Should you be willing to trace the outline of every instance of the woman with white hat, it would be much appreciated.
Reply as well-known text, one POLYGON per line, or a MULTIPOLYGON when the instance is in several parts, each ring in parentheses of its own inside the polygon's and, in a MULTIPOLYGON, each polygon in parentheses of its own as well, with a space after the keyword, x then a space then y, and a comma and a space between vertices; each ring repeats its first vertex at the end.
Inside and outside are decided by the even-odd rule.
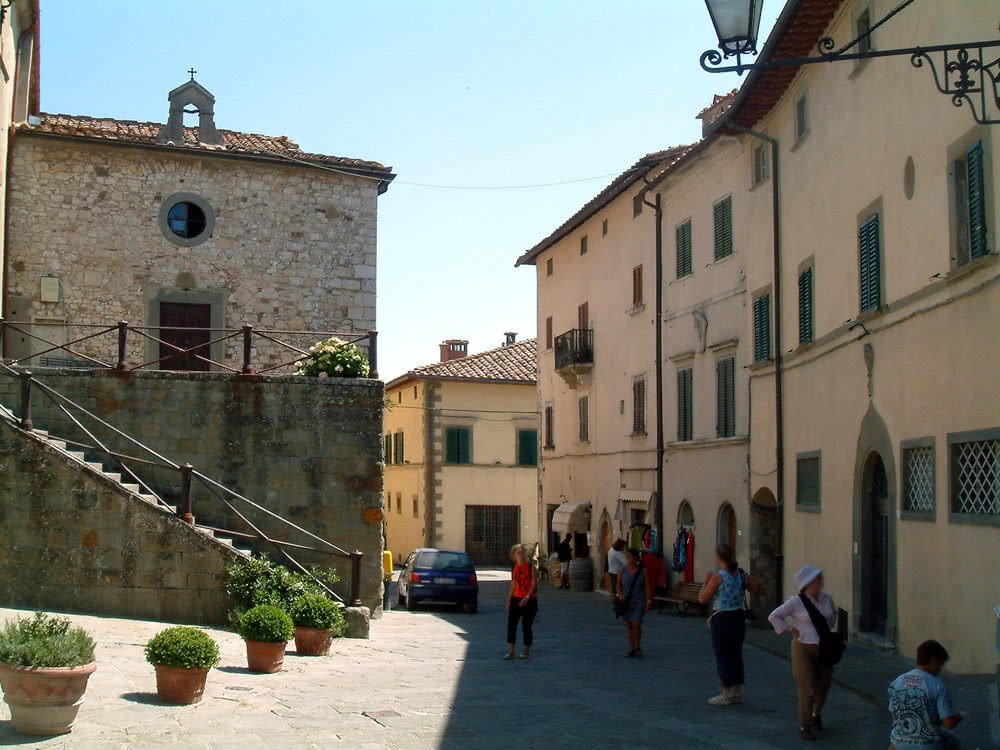
POLYGON ((794 574, 799 593, 780 605, 767 618, 778 634, 789 632, 793 635, 791 654, 793 676, 797 685, 799 722, 801 737, 806 740, 816 740, 814 730, 822 729, 821 712, 831 684, 833 669, 821 659, 821 629, 828 635, 835 625, 837 618, 837 612, 832 597, 823 591, 824 581, 821 569, 806 564, 794 574))

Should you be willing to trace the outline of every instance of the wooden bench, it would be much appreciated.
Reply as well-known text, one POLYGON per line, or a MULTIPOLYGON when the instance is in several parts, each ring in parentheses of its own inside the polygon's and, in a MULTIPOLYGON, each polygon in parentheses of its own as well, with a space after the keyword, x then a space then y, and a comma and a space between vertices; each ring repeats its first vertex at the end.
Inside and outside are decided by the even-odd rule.
POLYGON ((671 595, 655 596, 654 602, 663 605, 676 607, 677 614, 684 616, 691 614, 703 614, 706 607, 697 600, 703 585, 693 582, 679 582, 675 584, 671 595))

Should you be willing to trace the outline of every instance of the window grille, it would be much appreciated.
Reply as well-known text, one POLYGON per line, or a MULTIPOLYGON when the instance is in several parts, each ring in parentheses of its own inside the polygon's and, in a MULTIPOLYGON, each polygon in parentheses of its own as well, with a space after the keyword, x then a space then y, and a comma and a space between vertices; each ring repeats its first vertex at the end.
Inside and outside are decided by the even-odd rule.
POLYGON ((1000 516, 1000 438, 984 440, 953 443, 951 447, 952 453, 952 509, 953 513, 1000 516))
POLYGON ((903 463, 903 510, 909 511, 930 512, 934 511, 934 449, 930 446, 921 446, 904 449, 902 453, 903 463))

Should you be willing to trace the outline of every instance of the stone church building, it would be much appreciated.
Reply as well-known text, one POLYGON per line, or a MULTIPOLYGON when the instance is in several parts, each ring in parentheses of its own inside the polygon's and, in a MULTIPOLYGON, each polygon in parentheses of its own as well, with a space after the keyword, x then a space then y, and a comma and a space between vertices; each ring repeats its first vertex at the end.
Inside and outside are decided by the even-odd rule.
MULTIPOLYGON (((215 98, 193 76, 170 93, 167 124, 43 113, 16 124, 10 166, 4 306, 6 320, 37 324, 29 328, 50 341, 62 344, 87 334, 74 325, 128 322, 133 326, 235 329, 247 323, 264 330, 366 332, 376 324, 376 201, 395 177, 390 168, 377 162, 304 152, 287 136, 268 136, 221 129, 215 123, 215 98), (184 113, 199 115, 197 127, 185 127, 184 113)), ((162 357, 156 342, 133 334, 129 340, 130 365, 162 357)), ((49 346, 15 333, 6 342, 5 357, 20 358, 49 346)), ((210 358, 238 367, 241 341, 237 338, 212 345, 210 358)), ((80 344, 78 350, 102 359, 114 356, 114 336, 105 336, 80 344)), ((257 367, 289 359, 289 352, 274 347, 255 353, 257 367)), ((209 369, 206 363, 190 357, 163 365, 163 369, 209 369)), ((203 340, 173 339, 190 346, 203 340)), ((312 343, 301 336, 296 345, 312 343)))

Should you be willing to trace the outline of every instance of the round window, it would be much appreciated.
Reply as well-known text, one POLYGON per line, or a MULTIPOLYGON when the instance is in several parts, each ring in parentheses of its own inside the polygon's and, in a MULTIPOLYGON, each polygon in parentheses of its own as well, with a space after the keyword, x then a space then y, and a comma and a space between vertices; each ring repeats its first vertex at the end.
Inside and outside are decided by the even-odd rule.
POLYGON ((186 239, 191 239, 197 237, 204 232, 206 225, 206 216, 200 207, 193 203, 187 202, 180 202, 173 205, 168 211, 167 220, 169 229, 177 236, 186 239))
POLYGON ((188 193, 177 193, 167 198, 161 206, 159 217, 161 231, 166 239, 175 244, 183 246, 192 246, 202 243, 211 236, 214 228, 214 213, 208 203, 199 196, 188 193))

